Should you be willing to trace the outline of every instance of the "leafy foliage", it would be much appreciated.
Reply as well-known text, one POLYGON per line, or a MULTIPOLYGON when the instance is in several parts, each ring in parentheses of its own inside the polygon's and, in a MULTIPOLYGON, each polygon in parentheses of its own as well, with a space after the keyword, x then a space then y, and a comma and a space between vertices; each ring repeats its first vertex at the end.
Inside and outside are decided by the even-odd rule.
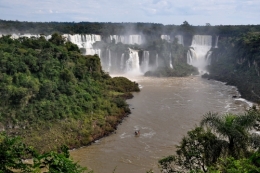
POLYGON ((246 114, 242 115, 225 114, 221 116, 214 113, 209 113, 205 115, 201 122, 201 126, 194 129, 188 132, 187 136, 185 136, 177 147, 176 155, 169 156, 158 161, 162 172, 172 173, 173 172, 188 172, 186 171, 195 172, 237 172, 251 172, 249 171, 257 172, 259 163, 259 145, 254 145, 255 141, 259 141, 259 135, 256 140, 254 135, 248 132, 253 128, 260 114, 256 109, 250 109, 246 114))
POLYGON ((260 32, 249 32, 239 36, 227 37, 220 37, 219 42, 219 48, 213 50, 212 57, 212 61, 210 67, 208 65, 209 75, 203 76, 207 78, 219 80, 227 83, 227 84, 236 86, 241 94, 243 98, 256 102, 258 102, 260 97, 260 92, 259 88, 260 84, 260 73, 259 69, 260 63, 260 32))
POLYGON ((51 173, 62 173, 60 172, 68 173, 66 172, 75 173, 83 173, 87 168, 83 168, 76 163, 71 160, 69 155, 68 148, 64 148, 63 152, 59 153, 51 151, 51 152, 43 154, 38 154, 32 147, 28 147, 23 143, 21 141, 18 137, 10 137, 3 133, 1 133, 0 136, 0 173, 12 173, 16 172, 27 173, 31 172, 38 173, 42 172, 51 173), (27 158, 33 161, 31 163, 25 160, 27 158))
POLYGON ((172 43, 170 43, 164 40, 158 40, 151 45, 147 45, 147 50, 153 51, 155 50, 160 58, 160 62, 158 67, 153 71, 146 71, 145 76, 167 77, 179 77, 188 76, 192 74, 196 75, 198 72, 197 68, 187 64, 186 58, 187 50, 188 49, 183 46, 184 45, 178 44, 177 39, 172 43))
POLYGON ((248 158, 234 159, 236 158, 230 157, 223 159, 223 158, 219 160, 215 167, 211 167, 208 172, 217 173, 223 172, 228 173, 256 173, 260 172, 260 157, 259 152, 255 152, 253 155, 248 158))
MULTIPOLYGON (((54 33, 51 39, 47 40, 43 37, 37 38, 21 38, 13 40, 8 36, 0 37, 0 94, 1 98, 0 103, 0 122, 5 125, 5 129, 10 133, 18 133, 24 137, 31 145, 39 145, 53 142, 40 138, 47 135, 46 130, 52 130, 52 128, 61 128, 66 132, 77 137, 77 139, 70 139, 85 145, 93 140, 109 133, 114 129, 116 125, 124 116, 130 112, 124 98, 132 97, 128 92, 139 91, 138 84, 132 82, 125 78, 112 78, 107 74, 102 71, 99 57, 97 55, 91 56, 82 56, 77 46, 69 42, 65 42, 61 35, 54 33), (115 95, 109 93, 117 92, 121 94, 115 95), (75 121, 82 125, 76 125, 75 121), (71 130, 72 125, 74 130, 71 130)), ((62 143, 68 144, 72 142, 67 140, 65 134, 57 135, 58 136, 64 136, 62 143)), ((59 130, 55 129, 55 133, 64 133, 59 130)), ((42 146, 38 149, 43 149, 42 146)))

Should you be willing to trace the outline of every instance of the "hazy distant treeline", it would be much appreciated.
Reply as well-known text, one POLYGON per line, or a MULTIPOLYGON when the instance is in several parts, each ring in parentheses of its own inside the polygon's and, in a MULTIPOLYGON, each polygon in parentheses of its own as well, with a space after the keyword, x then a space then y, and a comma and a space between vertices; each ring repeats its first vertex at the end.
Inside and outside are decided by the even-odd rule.
POLYGON ((183 34, 183 35, 206 34, 214 35, 231 36, 238 35, 249 32, 260 32, 260 25, 225 25, 211 26, 210 23, 205 24, 205 26, 194 26, 190 25, 186 20, 180 25, 166 25, 155 23, 113 23, 85 22, 81 22, 77 23, 73 22, 30 22, 22 21, 24 22, 16 21, 12 21, 0 20, 0 33, 5 34, 19 33, 44 34, 51 34, 55 32, 61 33, 78 34, 97 34, 105 36, 115 34, 119 35, 124 34, 141 34, 149 36, 156 36, 164 34, 171 35, 183 34))

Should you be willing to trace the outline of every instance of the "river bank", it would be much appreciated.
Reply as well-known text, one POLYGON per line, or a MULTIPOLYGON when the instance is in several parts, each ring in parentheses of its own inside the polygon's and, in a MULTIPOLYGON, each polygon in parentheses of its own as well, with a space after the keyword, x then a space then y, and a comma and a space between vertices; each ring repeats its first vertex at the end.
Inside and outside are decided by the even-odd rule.
MULTIPOLYGON (((111 115, 102 120, 97 118, 99 116, 94 114, 90 115, 93 117, 92 122, 90 122, 89 115, 83 115, 75 119, 71 118, 67 118, 63 120, 56 120, 47 122, 45 121, 39 121, 35 124, 31 124, 29 128, 11 127, 5 130, 6 133, 13 136, 20 136, 25 144, 32 146, 36 149, 41 153, 46 152, 53 150, 59 151, 62 145, 67 145, 71 149, 79 148, 79 147, 91 145, 95 141, 99 139, 107 136, 114 132, 117 128, 124 118, 128 117, 131 112, 128 106, 120 109, 115 115, 111 115)), ((134 95, 127 93, 120 96, 123 100, 131 99, 134 95)))
POLYGON ((130 79, 138 82, 141 86, 141 92, 133 93, 134 98, 127 101, 131 110, 131 115, 123 120, 122 124, 118 126, 116 132, 108 136, 97 141, 89 146, 74 150, 70 152, 74 160, 79 161, 80 165, 85 166, 92 170, 96 173, 111 172, 116 168, 115 172, 124 172, 128 173, 145 172, 151 169, 158 170, 158 160, 167 155, 175 152, 175 147, 186 133, 189 130, 198 124, 205 113, 210 112, 219 112, 220 114, 228 112, 237 113, 243 113, 248 106, 245 102, 237 101, 231 96, 239 94, 235 87, 228 86, 221 82, 203 79, 198 76, 161 78, 132 76, 130 79), (140 137, 135 137, 134 132, 140 129, 140 137))
POLYGON ((201 77, 210 80, 216 80, 222 82, 224 82, 226 85, 235 86, 238 90, 240 94, 239 96, 235 95, 232 97, 237 98, 241 97, 249 101, 253 102, 257 104, 260 102, 260 97, 258 94, 260 91, 258 85, 259 87, 260 82, 258 78, 260 77, 256 76, 250 76, 243 73, 236 73, 236 74, 229 72, 224 73, 212 72, 213 73, 201 75, 203 76, 201 77))

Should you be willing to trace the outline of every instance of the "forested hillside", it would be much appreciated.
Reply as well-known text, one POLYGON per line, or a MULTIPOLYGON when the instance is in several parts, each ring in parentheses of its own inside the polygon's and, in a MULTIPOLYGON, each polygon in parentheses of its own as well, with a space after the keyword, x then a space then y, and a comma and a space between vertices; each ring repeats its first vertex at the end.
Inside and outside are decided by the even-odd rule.
POLYGON ((260 102, 260 68, 259 70, 260 62, 260 32, 250 32, 238 37, 222 37, 219 41, 219 47, 213 50, 212 59, 211 65, 208 68, 210 75, 203 75, 206 77, 222 81, 228 83, 226 84, 237 86, 242 96, 247 99, 256 102, 260 102))
POLYGON ((88 144, 92 141, 112 132, 123 117, 130 113, 128 106, 125 101, 126 98, 131 98, 131 91, 139 91, 138 84, 134 83, 123 77, 112 78, 107 74, 102 71, 99 56, 82 56, 77 46, 69 42, 65 42, 61 35, 57 34, 53 34, 51 39, 47 41, 44 37, 37 38, 21 38, 13 40, 8 36, 3 36, 0 40, 0 93, 1 97, 0 104, 0 122, 1 130, 5 130, 8 134, 21 135, 25 143, 29 144, 34 146, 42 151, 58 148, 63 144, 75 147, 88 144))

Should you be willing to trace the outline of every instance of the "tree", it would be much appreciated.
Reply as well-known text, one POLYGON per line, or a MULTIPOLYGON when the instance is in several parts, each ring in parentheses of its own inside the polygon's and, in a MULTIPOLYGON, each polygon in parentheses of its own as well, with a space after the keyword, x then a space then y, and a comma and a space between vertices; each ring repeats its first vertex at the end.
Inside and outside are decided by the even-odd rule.
POLYGON ((170 173, 175 172, 208 172, 209 170, 213 170, 214 166, 220 165, 221 170, 227 163, 231 168, 237 166, 237 164, 242 165, 247 165, 249 171, 249 168, 253 170, 259 165, 259 145, 260 137, 249 132, 254 126, 259 116, 259 111, 253 108, 242 115, 237 115, 231 114, 219 115, 215 113, 207 113, 203 118, 201 122, 201 126, 189 131, 177 147, 176 155, 172 155, 159 160, 159 165, 162 172, 170 173), (254 151, 258 151, 253 155, 254 159, 248 160, 254 151))
POLYGON ((209 168, 209 172, 214 173, 218 173, 222 172, 229 173, 259 173, 260 171, 260 154, 259 152, 255 152, 253 155, 248 158, 246 158, 236 159, 232 157, 224 158, 219 159, 218 163, 216 165, 209 168))
POLYGON ((67 147, 62 147, 62 152, 58 153, 53 151, 43 154, 38 154, 32 147, 28 147, 22 142, 20 138, 16 137, 8 137, 5 133, 1 133, 0 136, 0 173, 15 173, 13 172, 27 173, 31 172, 38 173, 45 171, 45 173, 62 173, 60 172, 68 173, 66 172, 73 173, 82 173, 87 169, 82 167, 73 161, 70 157, 67 147), (23 160, 27 158, 33 159, 33 163, 29 164, 23 160))
POLYGON ((63 45, 65 42, 65 40, 62 35, 58 34, 59 33, 55 33, 51 35, 53 36, 48 40, 52 43, 58 45, 63 45))
MULTIPOLYGON (((215 134, 221 139, 225 141, 228 148, 226 148, 228 153, 225 154, 235 157, 233 158, 237 158, 241 156, 246 156, 248 153, 248 148, 250 144, 251 134, 250 136, 249 130, 253 129, 253 128, 256 123, 258 115, 256 114, 254 110, 250 110, 252 111, 249 111, 243 115, 235 115, 230 113, 222 116, 220 116, 216 113, 207 113, 204 117, 201 122, 201 126, 207 126, 207 127, 212 129, 215 134)), ((225 146, 224 144, 223 149, 224 151, 225 146)))
POLYGON ((181 143, 177 147, 176 155, 167 157, 160 160, 159 163, 161 170, 169 173, 176 172, 180 172, 183 170, 188 170, 198 172, 207 172, 208 167, 216 162, 221 152, 219 151, 221 150, 220 146, 222 141, 219 141, 215 135, 208 130, 205 130, 201 127, 196 127, 195 129, 188 132, 186 136, 182 139, 181 143))
POLYGON ((13 170, 18 169, 22 172, 29 172, 30 168, 29 165, 24 164, 23 159, 24 156, 30 156, 31 152, 32 153, 30 148, 26 148, 26 146, 21 142, 19 138, 9 138, 5 133, 1 133, 3 134, 0 134, 0 173, 13 173, 12 169, 13 170))

